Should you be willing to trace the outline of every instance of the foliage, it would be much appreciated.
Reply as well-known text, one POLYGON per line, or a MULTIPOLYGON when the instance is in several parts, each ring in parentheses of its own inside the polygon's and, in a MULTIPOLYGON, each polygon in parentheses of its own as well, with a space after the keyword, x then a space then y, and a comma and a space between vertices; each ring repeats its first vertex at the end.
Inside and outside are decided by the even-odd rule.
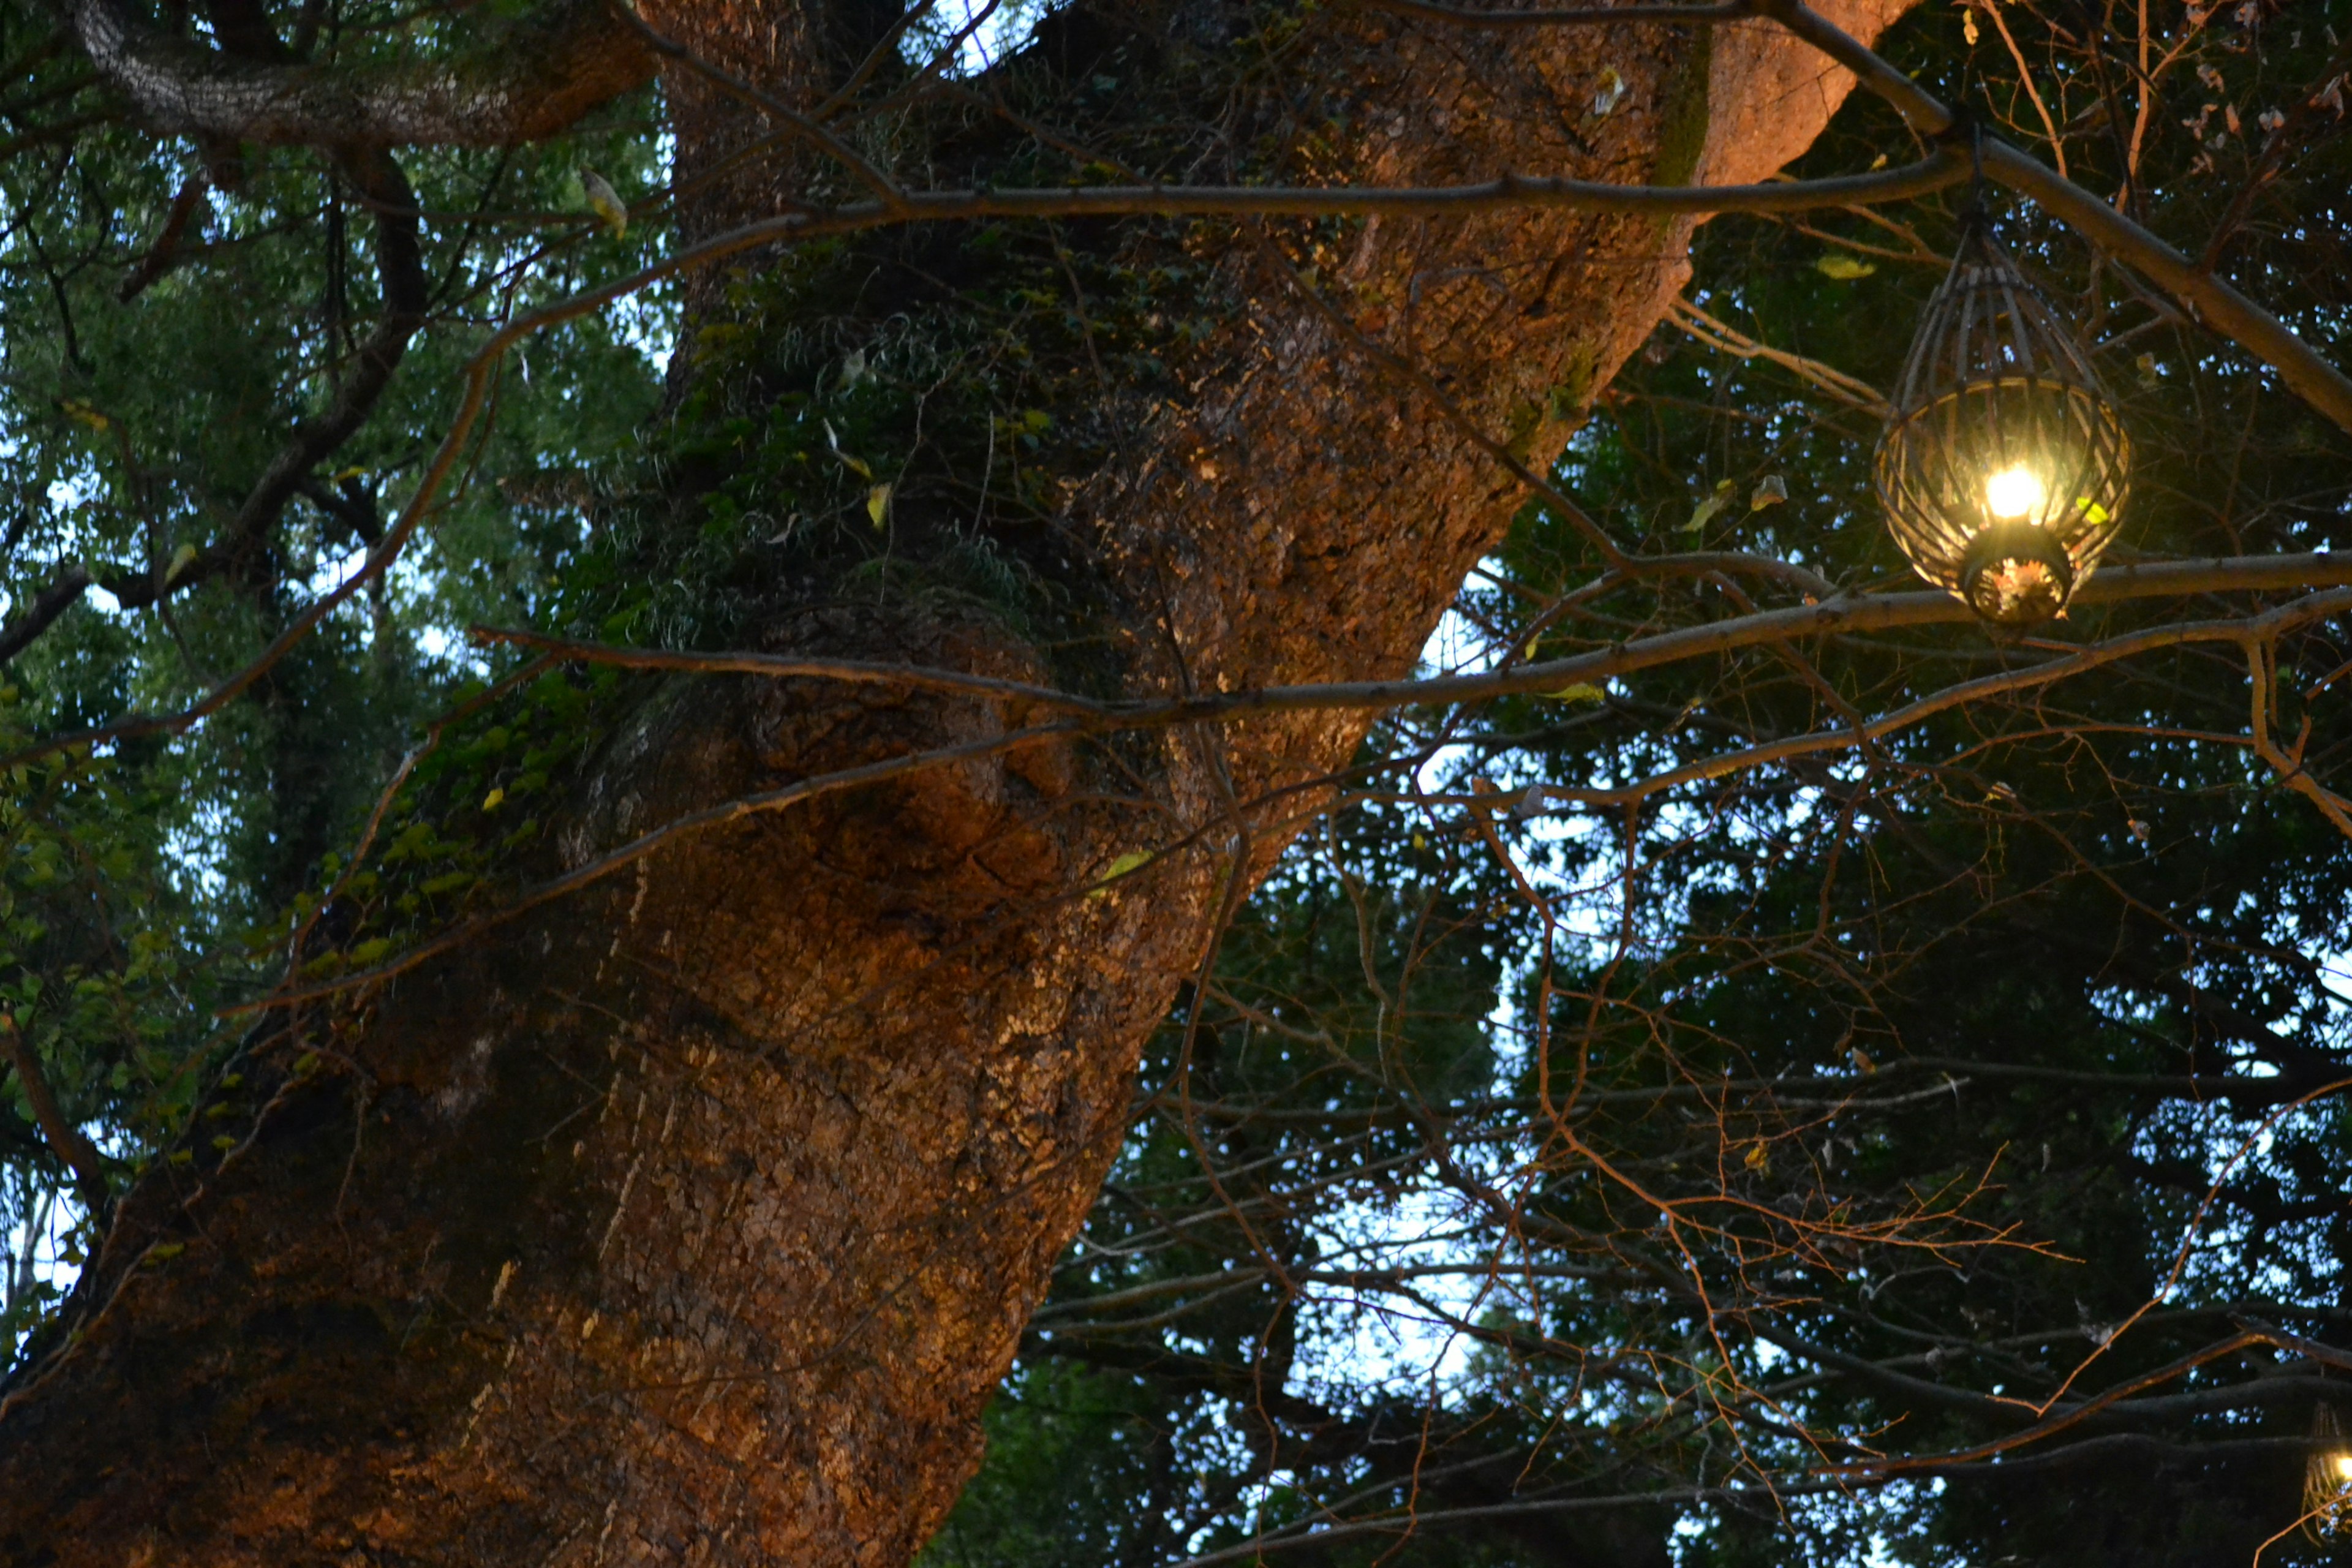
MULTIPOLYGON (((431 288, 426 322, 376 408, 257 535, 239 535, 235 520, 280 448, 331 405, 382 310, 379 216, 338 160, 298 152, 251 157, 155 139, 120 119, 77 54, 50 46, 19 50, 8 82, 20 138, 0 168, 8 229, 0 247, 0 487, 9 516, 5 578, 12 637, 79 567, 96 584, 10 659, 0 752, 141 712, 171 714, 251 658, 314 597, 351 573, 404 501, 446 414, 457 370, 497 320, 634 268, 666 244, 658 223, 615 240, 574 216, 583 166, 638 189, 658 168, 651 104, 618 104, 572 136, 517 152, 406 153, 431 288), (117 609, 126 593, 160 606, 117 609)), ((12 765, 5 813, 8 1002, 69 1115, 93 1131, 123 1178, 177 1141, 207 1142, 186 1120, 199 1086, 243 1033, 217 1011, 278 979, 287 951, 415 729, 478 678, 464 627, 538 618, 588 542, 586 474, 629 447, 656 402, 668 305, 654 294, 621 314, 543 333, 508 363, 459 483, 445 494, 404 568, 338 609, 243 701, 205 721, 12 765)), ((22 1083, 7 1084, 10 1344, 79 1259, 79 1203, 30 1129, 22 1083)), ((335 13, 345 58, 398 42, 392 7, 350 5, 335 13)), ((12 10, 11 39, 40 38, 47 21, 12 10)))

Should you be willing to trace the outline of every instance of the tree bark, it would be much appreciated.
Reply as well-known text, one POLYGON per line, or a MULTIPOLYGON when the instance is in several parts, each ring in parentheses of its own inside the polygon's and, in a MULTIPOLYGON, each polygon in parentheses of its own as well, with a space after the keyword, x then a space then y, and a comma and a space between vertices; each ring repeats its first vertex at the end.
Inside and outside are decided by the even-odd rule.
MULTIPOLYGON (((66 17, 89 59, 155 132, 264 143, 348 148, 404 144, 498 146, 519 144, 559 133, 593 108, 647 81, 655 62, 637 34, 599 0, 561 7, 551 15, 501 26, 493 40, 436 64, 352 68, 291 63, 217 51, 145 27, 120 0, 72 0, 66 17)), ((258 45, 274 56, 283 47, 246 29, 223 28, 224 43, 258 45)))
MULTIPOLYGON (((349 1018, 308 1016, 200 1125, 244 1142, 152 1175, 125 1199, 72 1304, 72 1336, 8 1389, 0 1420, 0 1561, 9 1564, 903 1563, 931 1532, 979 1458, 979 1416, 1118 1143, 1139 1045, 1203 953, 1238 864, 1244 888, 1279 852, 1292 800, 1350 757, 1361 721, 1318 712, 1250 721, 1098 756, 1042 748, 955 764, 681 840, 615 879, 397 980, 349 1018), (1081 892, 1123 853, 1191 837, 1192 847, 1093 897, 1081 892)), ((1524 494, 1464 424, 1544 465, 1685 279, 1689 222, 1534 212, 1360 228, 1330 288, 1344 326, 1244 240, 1221 264, 1246 301, 1187 398, 1146 413, 1122 457, 1068 485, 1066 519, 1107 618, 1128 627, 1120 679, 1136 694, 1401 674, 1524 494), (1419 367, 1419 385, 1366 350, 1373 342, 1419 367)), ((1517 171, 1632 181, 1751 182, 1804 149, 1850 84, 1767 26, 1477 33, 1366 12, 1328 16, 1287 71, 1345 109, 1340 160, 1364 180, 1435 182, 1517 171)), ((729 679, 663 687, 605 746, 557 837, 572 866, 688 810, 870 759, 1002 733, 1024 717, 1006 704, 869 687, 729 679)), ((815 603, 775 607, 770 647, 1045 679, 1047 655, 980 615, 815 603)), ((686 6, 653 20, 738 71, 785 72, 835 53, 796 7, 686 6)), ((682 161, 751 139, 701 84, 683 93, 682 161)), ((1138 13, 1202 48, 1227 37, 1222 8, 1198 4, 1138 13)), ((1870 37, 1901 0, 1851 0, 1836 19, 1870 37)), ((766 89, 808 103, 811 80, 769 79, 766 89)))

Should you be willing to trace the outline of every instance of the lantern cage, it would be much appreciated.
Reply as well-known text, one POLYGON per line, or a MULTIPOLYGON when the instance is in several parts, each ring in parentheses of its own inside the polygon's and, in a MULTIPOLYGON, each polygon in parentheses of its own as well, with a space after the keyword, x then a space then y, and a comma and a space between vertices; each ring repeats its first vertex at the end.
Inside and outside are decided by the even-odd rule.
POLYGON ((1958 595, 1986 621, 2025 626, 2062 614, 2117 530, 2128 487, 2129 445, 2120 419, 2093 367, 2049 305, 1978 219, 1968 222, 1952 269, 1927 306, 1906 363, 1874 463, 1875 489, 1897 542, 1921 577, 1958 595))
POLYGON ((2313 1447, 2306 1460, 2302 1523, 2305 1536, 2316 1544, 2344 1532, 2347 1523, 2352 1523, 2352 1446, 2348 1447, 2331 1407, 2324 1402, 2315 1405, 2311 1428, 2313 1447))

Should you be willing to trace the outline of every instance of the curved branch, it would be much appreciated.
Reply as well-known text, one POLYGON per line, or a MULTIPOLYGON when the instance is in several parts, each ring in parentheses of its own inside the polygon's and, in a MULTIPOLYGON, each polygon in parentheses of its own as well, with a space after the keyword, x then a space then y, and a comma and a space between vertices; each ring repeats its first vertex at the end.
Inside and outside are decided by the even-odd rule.
MULTIPOLYGON (((1639 638, 1591 652, 1489 673, 1412 680, 1328 683, 1205 696, 1171 706, 1180 722, 1313 709, 1390 708, 1556 691, 1563 687, 1755 646, 1890 627, 1970 622, 1975 616, 1964 603, 1940 590, 1846 595, 1812 605, 1765 611, 1639 638)), ((2083 586, 2074 602, 2085 604, 2214 593, 2299 590, 2352 586, 2352 554, 2315 553, 2108 566, 2083 586)))
POLYGON ((70 0, 69 24, 94 65, 155 131, 262 143, 328 146, 510 145, 560 132, 595 107, 651 79, 654 56, 601 0, 571 0, 541 16, 515 25, 462 56, 435 62, 350 66, 268 64, 244 60, 146 28, 117 0, 70 0))
POLYGON ((103 1206, 109 1194, 105 1175, 97 1150, 61 1109, 48 1085, 33 1046, 21 1035, 13 1015, 0 1014, 0 1044, 16 1070, 25 1096, 49 1148, 70 1169, 86 1208, 95 1215, 103 1206))
POLYGON ((299 425, 248 494, 220 548, 240 549, 274 521, 312 468, 359 429, 385 391, 413 337, 425 324, 429 301, 420 241, 416 198, 398 164, 387 153, 372 151, 356 153, 348 162, 348 171, 373 212, 377 232, 376 258, 383 301, 383 313, 326 410, 299 425))
POLYGON ((79 602, 93 580, 87 567, 77 563, 68 568, 55 583, 41 591, 24 610, 0 628, 0 665, 5 665, 47 631, 67 610, 79 602))
MULTIPOLYGON (((1600 806, 1627 805, 1684 784, 1708 781, 1807 754, 1853 748, 1888 737, 1936 715, 1979 700, 2039 687, 2145 652, 2203 642, 2245 643, 2352 608, 2352 589, 2315 594, 2247 620, 2168 624, 2086 647, 2068 656, 1953 685, 1866 722, 1838 729, 1815 731, 1706 758, 1615 789, 1548 786, 1544 794, 1561 802, 1600 806)), ((2339 826, 2347 826, 2341 808, 2327 804, 2335 798, 2308 779, 2306 794, 2318 789, 2321 806, 2339 826)))

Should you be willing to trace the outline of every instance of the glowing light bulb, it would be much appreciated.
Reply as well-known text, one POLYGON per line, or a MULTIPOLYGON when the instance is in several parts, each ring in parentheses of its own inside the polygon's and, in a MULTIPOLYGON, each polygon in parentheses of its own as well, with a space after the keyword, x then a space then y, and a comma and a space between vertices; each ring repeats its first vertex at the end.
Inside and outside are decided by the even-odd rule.
POLYGON ((2333 1465, 2338 1479, 2347 1481, 2352 1481, 2352 1454, 2339 1454, 2334 1458, 2333 1465))
POLYGON ((2013 466, 1993 475, 1986 483, 1986 500, 1989 511, 1997 519, 2008 520, 2024 517, 2039 510, 2044 499, 2045 491, 2041 480, 2029 469, 2021 466, 2013 466))

